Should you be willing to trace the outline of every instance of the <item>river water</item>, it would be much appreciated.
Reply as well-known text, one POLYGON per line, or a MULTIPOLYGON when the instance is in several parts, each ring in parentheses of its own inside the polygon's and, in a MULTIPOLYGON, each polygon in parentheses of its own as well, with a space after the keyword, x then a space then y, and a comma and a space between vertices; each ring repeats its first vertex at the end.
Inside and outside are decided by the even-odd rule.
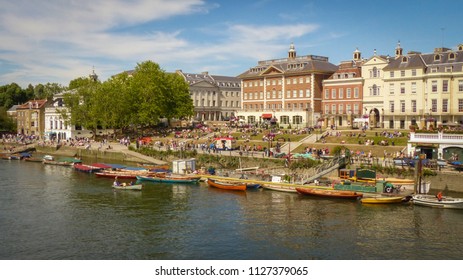
POLYGON ((145 183, 142 191, 114 191, 111 187, 112 180, 78 172, 68 167, 44 165, 39 163, 1 160, 0 165, 1 190, 0 195, 0 259, 25 260, 54 260, 58 259, 107 260, 145 259, 180 260, 192 259, 205 260, 293 259, 314 260, 354 260, 463 259, 463 243, 461 237, 463 230, 463 210, 438 209, 409 205, 387 205, 367 206, 355 201, 332 200, 308 198, 295 194, 263 190, 255 190, 241 193, 208 188, 204 183, 194 185, 145 183))

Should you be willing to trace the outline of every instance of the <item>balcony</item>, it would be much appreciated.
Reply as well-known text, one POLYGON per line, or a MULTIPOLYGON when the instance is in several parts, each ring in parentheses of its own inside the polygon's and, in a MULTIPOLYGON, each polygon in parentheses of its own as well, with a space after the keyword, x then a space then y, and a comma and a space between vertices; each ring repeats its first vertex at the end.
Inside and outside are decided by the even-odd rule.
POLYGON ((410 132, 410 136, 409 143, 421 143, 444 144, 450 144, 463 145, 463 134, 447 134, 442 132, 432 133, 422 133, 410 132))

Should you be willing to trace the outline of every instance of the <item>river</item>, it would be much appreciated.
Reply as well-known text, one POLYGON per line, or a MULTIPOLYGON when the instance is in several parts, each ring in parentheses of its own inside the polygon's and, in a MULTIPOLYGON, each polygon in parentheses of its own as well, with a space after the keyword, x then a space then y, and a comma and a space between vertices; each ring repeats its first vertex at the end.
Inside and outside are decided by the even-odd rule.
POLYGON ((248 191, 244 193, 211 189, 204 183, 193 185, 144 183, 143 191, 115 191, 110 187, 113 180, 75 171, 68 167, 45 165, 38 163, 1 160, 0 165, 1 190, 0 195, 0 259, 21 260, 125 260, 129 259, 140 260, 185 260, 189 259, 206 260, 300 259, 305 260, 380 260, 463 259, 463 243, 460 236, 463 231, 463 210, 439 209, 409 205, 384 205, 366 206, 357 201, 330 200, 309 198, 294 194, 263 190, 248 191))

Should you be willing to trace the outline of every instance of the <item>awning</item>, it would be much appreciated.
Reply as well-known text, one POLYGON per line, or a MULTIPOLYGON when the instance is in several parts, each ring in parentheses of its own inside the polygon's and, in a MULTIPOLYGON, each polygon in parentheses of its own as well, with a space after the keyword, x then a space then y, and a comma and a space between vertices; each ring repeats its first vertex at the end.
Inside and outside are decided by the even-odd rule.
POLYGON ((267 119, 269 119, 273 117, 273 115, 271 114, 262 114, 262 118, 267 119))

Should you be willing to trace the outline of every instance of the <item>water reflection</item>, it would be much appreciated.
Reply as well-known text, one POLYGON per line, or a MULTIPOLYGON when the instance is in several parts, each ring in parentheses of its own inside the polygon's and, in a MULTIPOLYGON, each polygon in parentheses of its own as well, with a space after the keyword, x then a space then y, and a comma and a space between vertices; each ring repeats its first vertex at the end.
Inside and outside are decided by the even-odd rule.
POLYGON ((205 184, 158 184, 146 182, 142 191, 128 191, 112 190, 112 180, 74 171, 70 168, 32 163, 0 161, 1 178, 4 183, 3 190, 0 194, 0 258, 5 259, 461 259, 463 246, 459 238, 463 226, 462 219, 463 211, 399 205, 366 206, 357 201, 314 199, 295 194, 263 190, 240 192, 210 188, 205 184))

